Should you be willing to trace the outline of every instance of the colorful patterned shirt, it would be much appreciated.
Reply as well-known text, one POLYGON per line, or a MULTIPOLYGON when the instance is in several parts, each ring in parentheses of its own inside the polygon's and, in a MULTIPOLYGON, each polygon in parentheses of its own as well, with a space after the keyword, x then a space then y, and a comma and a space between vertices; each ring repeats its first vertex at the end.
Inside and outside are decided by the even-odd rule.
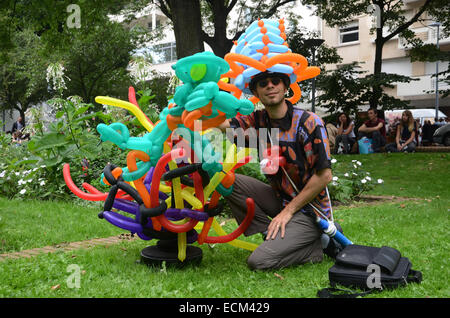
MULTIPOLYGON (((263 141, 267 140, 265 147, 271 147, 269 138, 259 136, 260 128, 279 128, 278 141, 282 154, 286 159, 285 170, 300 192, 314 173, 325 168, 331 168, 330 148, 326 130, 323 122, 320 117, 315 114, 295 107, 287 100, 288 110, 283 118, 279 119, 270 119, 266 110, 258 110, 247 116, 241 116, 231 119, 230 124, 231 128, 242 128, 245 130, 251 127, 255 127, 259 140, 263 141)), ((275 175, 265 175, 274 189, 285 205, 293 199, 297 194, 291 183, 280 167, 275 175)), ((311 203, 322 210, 329 219, 331 212, 331 207, 330 200, 324 188, 311 203)), ((310 213, 313 209, 306 205, 301 211, 310 213)), ((258 143, 258 151, 261 147, 258 143)))

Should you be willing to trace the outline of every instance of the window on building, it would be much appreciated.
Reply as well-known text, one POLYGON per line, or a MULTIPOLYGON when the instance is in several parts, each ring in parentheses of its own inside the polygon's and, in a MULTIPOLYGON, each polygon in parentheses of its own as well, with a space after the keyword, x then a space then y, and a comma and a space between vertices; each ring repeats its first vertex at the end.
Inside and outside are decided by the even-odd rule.
POLYGON ((176 51, 176 44, 175 42, 172 42, 168 43, 160 44, 153 46, 151 55, 155 64, 159 64, 171 62, 177 60, 176 51))
POLYGON ((339 28, 339 40, 340 44, 355 42, 359 40, 359 28, 358 21, 354 21, 344 26, 339 28))

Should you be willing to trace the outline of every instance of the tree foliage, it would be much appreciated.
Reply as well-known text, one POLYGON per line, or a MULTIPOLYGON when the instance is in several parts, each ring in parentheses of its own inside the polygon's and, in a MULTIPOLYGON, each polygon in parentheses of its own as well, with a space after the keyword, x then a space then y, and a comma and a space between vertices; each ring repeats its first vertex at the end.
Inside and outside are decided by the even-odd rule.
POLYGON ((126 68, 133 52, 138 44, 135 32, 125 28, 118 22, 111 21, 110 15, 119 13, 134 1, 113 1, 90 0, 81 0, 77 2, 79 15, 79 25, 70 25, 71 15, 76 12, 70 10, 73 0, 11 0, 2 2, 0 6, 0 62, 2 60, 0 104, 6 109, 19 108, 24 112, 28 106, 48 98, 45 70, 50 63, 58 62, 64 65, 68 78, 66 95, 79 95, 87 102, 93 102, 94 96, 100 94, 126 98, 126 89, 131 83, 126 68))
MULTIPOLYGON (((358 109, 360 105, 366 104, 371 100, 373 92, 370 88, 376 85, 386 88, 393 88, 396 83, 403 82, 409 82, 410 78, 402 75, 381 73, 380 78, 361 70, 358 61, 345 65, 335 70, 325 72, 319 77, 317 86, 321 93, 317 98, 318 106, 327 108, 329 113, 336 114, 340 112, 344 112, 350 115, 357 119, 358 109)), ((389 95, 383 91, 380 99, 380 103, 384 110, 401 108, 407 108, 409 102, 400 100, 389 95)))
POLYGON ((45 100, 48 96, 46 80, 45 76, 46 64, 40 57, 41 45, 41 40, 29 29, 25 29, 14 33, 10 39, 16 44, 2 56, 8 61, 0 66, 0 105, 1 109, 11 110, 15 109, 19 112, 23 119, 25 119, 25 111, 31 106, 45 100))

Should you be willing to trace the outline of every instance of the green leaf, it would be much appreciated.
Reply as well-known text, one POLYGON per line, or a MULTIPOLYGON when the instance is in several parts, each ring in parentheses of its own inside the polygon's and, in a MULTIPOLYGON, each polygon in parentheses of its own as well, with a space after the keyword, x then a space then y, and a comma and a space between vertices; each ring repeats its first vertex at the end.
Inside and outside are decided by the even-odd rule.
POLYGON ((36 140, 34 139, 29 142, 29 145, 32 143, 31 149, 30 146, 29 147, 30 151, 33 151, 38 152, 47 149, 58 147, 65 145, 69 143, 66 139, 64 135, 57 133, 49 133, 36 140))
POLYGON ((49 158, 42 160, 41 164, 46 165, 48 167, 54 166, 59 164, 61 163, 63 158, 59 156, 57 156, 55 157, 49 158))
POLYGON ((92 106, 90 105, 86 105, 88 106, 81 107, 76 110, 73 116, 74 117, 84 113, 92 106))

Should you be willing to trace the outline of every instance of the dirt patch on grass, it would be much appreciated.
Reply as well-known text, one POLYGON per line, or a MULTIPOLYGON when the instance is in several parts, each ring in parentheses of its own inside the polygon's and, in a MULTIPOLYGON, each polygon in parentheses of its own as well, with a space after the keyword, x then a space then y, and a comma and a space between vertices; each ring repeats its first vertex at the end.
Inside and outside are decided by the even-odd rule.
POLYGON ((414 201, 425 200, 422 198, 416 198, 397 196, 390 196, 368 195, 363 195, 355 198, 355 200, 345 203, 337 201, 333 201, 333 207, 337 209, 342 208, 352 208, 364 206, 370 206, 377 205, 385 203, 395 203, 407 201, 414 201))

